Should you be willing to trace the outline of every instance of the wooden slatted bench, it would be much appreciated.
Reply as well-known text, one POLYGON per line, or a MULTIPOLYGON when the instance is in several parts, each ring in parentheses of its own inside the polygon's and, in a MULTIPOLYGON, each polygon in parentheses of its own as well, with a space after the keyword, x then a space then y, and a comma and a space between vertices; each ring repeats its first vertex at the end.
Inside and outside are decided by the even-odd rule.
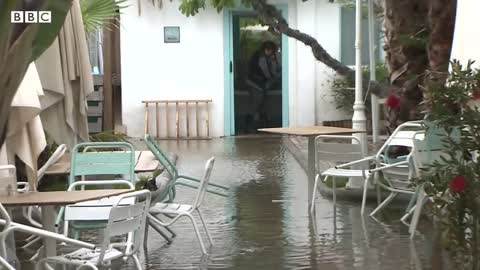
POLYGON ((199 99, 197 100, 145 100, 141 102, 145 105, 145 134, 149 134, 159 139, 210 139, 210 123, 209 114, 211 99, 199 99), (175 130, 173 135, 171 130, 175 130))

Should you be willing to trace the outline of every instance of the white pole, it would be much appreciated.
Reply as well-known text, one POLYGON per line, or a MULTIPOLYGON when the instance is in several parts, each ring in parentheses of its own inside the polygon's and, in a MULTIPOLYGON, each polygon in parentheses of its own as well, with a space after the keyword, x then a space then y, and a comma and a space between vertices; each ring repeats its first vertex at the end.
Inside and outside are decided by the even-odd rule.
MULTIPOLYGON (((362 0, 356 0, 356 27, 355 50, 355 57, 356 61, 355 68, 355 101, 353 107, 352 128, 354 129, 366 131, 366 120, 365 105, 363 99, 362 69, 362 46, 361 42, 362 38, 362 0)), ((356 133, 353 135, 360 140, 363 149, 364 155, 367 155, 368 146, 367 143, 367 133, 356 133)), ((361 188, 363 183, 363 179, 350 178, 348 184, 347 182, 347 187, 352 188, 361 188)))
MULTIPOLYGON (((369 51, 370 73, 370 80, 375 82, 376 78, 376 50, 375 29, 375 18, 373 0, 368 0, 368 16, 369 38, 369 51)), ((377 95, 371 94, 371 111, 372 131, 373 143, 377 143, 379 135, 379 107, 377 95)))

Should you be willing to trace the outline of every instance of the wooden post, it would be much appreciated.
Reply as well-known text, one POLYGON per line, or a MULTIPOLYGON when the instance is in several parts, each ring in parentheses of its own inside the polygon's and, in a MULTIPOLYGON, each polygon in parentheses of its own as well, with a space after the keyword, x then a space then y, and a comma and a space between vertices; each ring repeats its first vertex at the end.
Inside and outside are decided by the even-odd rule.
POLYGON ((196 123, 196 136, 199 137, 199 115, 198 106, 198 102, 195 102, 196 111, 195 115, 196 123))
POLYGON ((169 116, 168 103, 169 105, 168 100, 165 104, 167 105, 165 105, 166 109, 166 133, 167 131, 166 136, 168 139, 169 135, 169 116))
POLYGON ((103 130, 113 130, 113 96, 112 73, 112 38, 112 34, 111 30, 104 28, 103 31, 103 44, 102 48, 103 54, 103 91, 104 95, 103 122, 103 130))
POLYGON ((148 102, 145 102, 145 135, 148 134, 149 130, 149 117, 148 106, 148 102))
POLYGON ((178 140, 179 137, 179 117, 178 102, 175 102, 176 114, 176 136, 178 140))
POLYGON ((156 107, 156 138, 159 138, 160 134, 159 136, 160 128, 160 121, 159 117, 160 119, 159 112, 159 103, 155 103, 156 107))
POLYGON ((185 110, 186 112, 186 125, 187 139, 189 136, 189 117, 188 106, 189 104, 187 100, 185 107, 186 106, 185 110))
POLYGON ((207 101, 206 104, 206 125, 207 135, 207 139, 209 136, 209 101, 207 101))

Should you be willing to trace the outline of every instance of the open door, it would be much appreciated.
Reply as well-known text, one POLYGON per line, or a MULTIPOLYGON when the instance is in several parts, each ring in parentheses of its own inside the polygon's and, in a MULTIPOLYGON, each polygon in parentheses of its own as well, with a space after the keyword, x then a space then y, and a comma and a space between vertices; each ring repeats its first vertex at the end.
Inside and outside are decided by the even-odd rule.
POLYGON ((226 29, 225 66, 226 70, 225 95, 225 135, 254 134, 258 128, 288 126, 288 75, 287 38, 261 24, 252 11, 229 11, 226 20, 226 29))

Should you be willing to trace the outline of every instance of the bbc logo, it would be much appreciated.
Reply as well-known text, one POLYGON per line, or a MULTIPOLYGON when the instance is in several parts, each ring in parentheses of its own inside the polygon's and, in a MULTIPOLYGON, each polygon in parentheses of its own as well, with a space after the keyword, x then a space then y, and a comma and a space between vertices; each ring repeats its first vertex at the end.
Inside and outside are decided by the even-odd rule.
POLYGON ((11 11, 11 23, 51 23, 51 11, 11 11))

